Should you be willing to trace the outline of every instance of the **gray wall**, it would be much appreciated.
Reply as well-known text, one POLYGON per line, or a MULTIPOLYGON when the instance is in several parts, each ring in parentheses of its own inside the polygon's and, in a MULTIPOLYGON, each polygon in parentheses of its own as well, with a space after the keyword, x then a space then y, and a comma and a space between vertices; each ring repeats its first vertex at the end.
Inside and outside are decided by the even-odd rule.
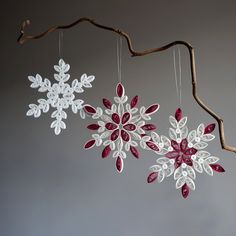
MULTIPOLYGON (((57 1, 7 1, 1 4, 1 40, 0 135, 0 236, 42 236, 127 235, 131 236, 156 235, 166 236, 173 235, 236 236, 236 195, 235 178, 236 154, 221 150, 218 137, 209 147, 210 152, 221 158, 221 162, 226 170, 226 174, 215 174, 213 178, 206 175, 198 175, 196 182, 197 188, 186 201, 174 187, 174 182, 171 178, 160 184, 147 185, 146 180, 149 166, 155 163, 157 156, 147 150, 138 161, 130 155, 125 162, 125 168, 123 174, 117 174, 114 167, 114 159, 101 160, 100 149, 86 151, 82 149, 83 143, 89 138, 90 132, 86 131, 86 126, 91 120, 81 120, 79 116, 69 113, 66 130, 57 138, 49 127, 51 120, 48 113, 38 119, 26 118, 27 105, 37 100, 41 94, 30 88, 27 75, 38 73, 52 79, 53 66, 58 60, 58 32, 41 39, 21 46, 15 43, 21 21, 28 18, 32 21, 28 33, 38 33, 52 25, 69 23, 82 16, 89 16, 104 24, 118 27, 128 32, 133 40, 134 47, 138 50, 156 47, 178 39, 186 40, 193 44, 196 50, 196 57, 199 94, 225 121, 226 136, 229 143, 236 146, 235 138, 236 128, 235 124, 236 110, 235 96, 236 34, 236 27, 235 1, 198 0, 178 1, 157 0, 153 1, 104 1, 79 0, 57 1)), ((64 33, 64 58, 71 66, 71 77, 74 78, 85 72, 96 75, 94 86, 81 96, 95 106, 101 105, 102 97, 112 98, 117 80, 116 49, 116 39, 115 35, 85 23, 64 33)), ((158 102, 162 105, 157 115, 153 116, 153 120, 158 126, 159 133, 168 134, 168 116, 173 113, 178 105, 175 91, 172 50, 158 54, 137 58, 130 58, 125 45, 123 52, 123 82, 130 97, 139 93, 142 105, 158 102)), ((181 47, 183 62, 183 105, 185 114, 189 116, 189 127, 194 128, 201 122, 210 123, 214 120, 196 104, 191 96, 190 72, 187 52, 185 48, 181 47)))

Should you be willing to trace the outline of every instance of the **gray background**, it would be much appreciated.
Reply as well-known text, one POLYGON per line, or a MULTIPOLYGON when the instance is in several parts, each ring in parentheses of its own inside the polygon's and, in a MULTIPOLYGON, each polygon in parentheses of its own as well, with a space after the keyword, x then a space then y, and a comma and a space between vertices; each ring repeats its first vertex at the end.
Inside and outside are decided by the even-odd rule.
MULTIPOLYGON (((129 33, 137 50, 157 47, 177 39, 186 40, 193 44, 196 50, 197 73, 199 93, 203 100, 224 119, 227 139, 230 144, 235 145, 235 131, 236 105, 235 101, 236 29, 235 1, 198 1, 159 1, 113 1, 70 0, 66 1, 6 1, 1 4, 1 76, 0 105, 1 109, 0 126, 0 236, 52 236, 121 235, 138 236, 145 235, 178 236, 182 235, 235 236, 236 200, 235 178, 236 154, 221 150, 218 137, 209 147, 209 151, 221 158, 221 162, 227 172, 209 177, 205 174, 198 175, 196 182, 196 189, 186 201, 181 196, 180 192, 175 190, 173 178, 168 179, 164 183, 148 185, 146 181, 149 166, 155 163, 157 157, 149 151, 142 151, 142 157, 138 160, 129 155, 125 162, 125 168, 122 174, 116 173, 114 159, 101 160, 100 149, 86 151, 81 147, 91 134, 85 129, 90 120, 83 120, 69 111, 67 122, 68 127, 60 136, 56 136, 49 127, 51 119, 48 113, 37 119, 25 117, 28 105, 44 95, 30 88, 27 76, 38 73, 52 79, 54 65, 58 60, 58 32, 39 40, 29 42, 22 46, 16 43, 20 24, 22 20, 29 18, 33 22, 27 32, 36 34, 52 25, 69 23, 84 15, 95 18, 98 22, 117 27, 129 33)), ((94 86, 81 96, 95 106, 101 105, 101 99, 105 97, 110 98, 114 96, 117 79, 116 50, 116 35, 85 23, 64 33, 63 57, 71 66, 71 78, 78 78, 83 72, 96 75, 94 86)), ((162 53, 132 59, 124 45, 122 63, 123 83, 129 96, 141 95, 140 105, 146 105, 156 102, 161 104, 160 110, 153 118, 153 122, 157 124, 159 133, 168 134, 168 116, 173 113, 178 105, 175 89, 172 53, 172 49, 162 53)), ((189 117, 189 127, 194 128, 201 122, 210 123, 214 120, 196 104, 191 96, 191 89, 188 56, 186 49, 181 46, 183 70, 183 105, 185 114, 189 117)))

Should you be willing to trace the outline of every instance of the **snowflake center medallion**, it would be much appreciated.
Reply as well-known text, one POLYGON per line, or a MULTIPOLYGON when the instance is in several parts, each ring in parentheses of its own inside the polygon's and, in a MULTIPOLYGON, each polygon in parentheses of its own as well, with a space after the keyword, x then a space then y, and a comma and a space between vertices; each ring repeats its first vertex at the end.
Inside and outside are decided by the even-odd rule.
POLYGON ((85 74, 82 75, 79 83, 78 79, 74 79, 71 84, 65 83, 69 80, 70 76, 67 72, 69 71, 70 65, 65 63, 63 59, 59 59, 59 64, 54 66, 55 71, 58 73, 54 74, 54 78, 58 83, 51 84, 51 82, 47 79, 43 79, 38 73, 35 77, 30 75, 28 78, 32 83, 30 88, 38 88, 38 92, 47 92, 47 99, 38 99, 38 104, 30 104, 29 107, 30 108, 27 113, 27 116, 33 116, 36 118, 40 116, 42 112, 47 113, 51 107, 56 109, 51 115, 51 117, 56 119, 51 123, 51 128, 53 128, 56 135, 60 134, 61 130, 66 128, 66 123, 62 120, 67 118, 67 114, 64 110, 69 108, 70 106, 74 114, 80 111, 81 118, 85 118, 85 114, 83 109, 83 105, 84 101, 80 99, 75 100, 75 93, 84 93, 84 88, 92 88, 91 82, 96 78, 93 76, 88 76, 85 74))
POLYGON ((107 130, 111 130, 112 132, 110 137, 112 141, 115 141, 120 135, 124 141, 127 142, 128 142, 130 138, 130 133, 128 132, 132 131, 131 132, 136 130, 136 125, 132 123, 129 123, 130 117, 131 119, 131 115, 129 112, 125 112, 121 118, 117 113, 113 113, 112 115, 112 119, 113 123, 108 122, 105 126, 107 130))
POLYGON ((193 148, 191 144, 189 147, 189 144, 186 138, 180 141, 182 142, 179 145, 178 141, 180 140, 171 140, 171 146, 173 150, 167 153, 166 156, 167 157, 175 160, 175 167, 177 168, 183 163, 187 164, 187 165, 191 166, 193 165, 192 163, 191 156, 195 154, 197 151, 197 149, 193 148))
POLYGON ((137 148, 140 144, 140 148, 147 149, 158 150, 158 148, 151 140, 150 136, 146 135, 146 131, 151 131, 156 129, 155 125, 151 124, 146 124, 146 120, 151 120, 151 115, 155 113, 159 108, 159 104, 154 104, 147 108, 143 107, 139 109, 136 107, 138 103, 139 97, 135 96, 130 103, 127 103, 128 98, 125 94, 125 90, 123 85, 119 83, 116 88, 116 92, 117 96, 113 98, 115 102, 114 104, 107 99, 103 98, 103 104, 106 108, 104 112, 100 107, 96 108, 88 105, 84 107, 86 112, 92 115, 92 119, 98 119, 97 124, 92 124, 88 126, 88 129, 98 132, 92 135, 93 139, 88 141, 85 145, 86 149, 92 148, 95 145, 99 146, 103 144, 105 147, 102 152, 102 157, 107 158, 112 151, 112 157, 116 158, 116 167, 119 172, 122 172, 123 168, 123 160, 127 156, 126 152, 130 151, 134 157, 139 158, 139 152, 137 148))
POLYGON ((204 150, 208 146, 208 142, 214 139, 216 137, 212 133, 215 128, 215 124, 211 124, 205 127, 204 124, 200 124, 197 129, 189 132, 186 125, 187 121, 187 117, 182 117, 182 111, 180 108, 176 110, 175 117, 171 116, 168 118, 172 127, 169 130, 169 135, 170 139, 165 136, 160 136, 154 132, 151 133, 153 143, 159 147, 159 151, 154 152, 158 155, 162 155, 163 156, 157 159, 157 164, 150 167, 151 172, 147 178, 148 183, 154 182, 156 179, 160 182, 162 182, 166 176, 167 178, 173 174, 176 181, 176 187, 177 189, 181 188, 183 197, 185 198, 189 195, 190 189, 195 191, 195 185, 194 181, 196 177, 195 171, 202 173, 203 169, 208 175, 213 175, 213 171, 220 172, 225 172, 222 166, 218 164, 219 158, 211 155, 210 153, 204 150))

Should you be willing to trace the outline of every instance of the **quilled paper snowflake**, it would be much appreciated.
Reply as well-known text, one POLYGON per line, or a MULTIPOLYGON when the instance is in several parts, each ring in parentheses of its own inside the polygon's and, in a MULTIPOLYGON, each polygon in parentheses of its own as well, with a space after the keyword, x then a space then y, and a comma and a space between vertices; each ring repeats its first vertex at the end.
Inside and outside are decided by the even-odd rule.
POLYGON ((182 117, 182 112, 180 108, 175 112, 175 117, 171 116, 168 118, 172 127, 169 130, 169 135, 170 139, 164 136, 160 136, 154 132, 151 133, 152 140, 159 150, 154 153, 163 156, 157 159, 157 164, 150 167, 151 172, 147 179, 148 183, 155 181, 162 182, 165 177, 169 177, 173 174, 176 181, 176 190, 181 188, 183 197, 186 198, 191 190, 195 190, 195 185, 194 181, 196 177, 196 172, 203 173, 203 171, 212 176, 214 171, 219 172, 225 172, 222 166, 218 164, 219 158, 211 155, 210 153, 204 150, 208 146, 208 142, 213 140, 215 137, 212 133, 215 128, 215 124, 210 124, 205 127, 204 124, 200 124, 197 129, 189 132, 186 125, 187 121, 187 117, 182 117))
POLYGON ((38 104, 30 104, 29 109, 26 115, 29 116, 33 116, 37 119, 42 113, 47 113, 51 107, 56 110, 52 112, 51 117, 55 119, 51 124, 51 128, 53 128, 56 135, 60 134, 61 130, 66 128, 66 123, 62 120, 67 118, 67 113, 64 111, 70 107, 74 113, 80 112, 81 118, 85 119, 85 113, 83 109, 83 105, 84 101, 81 99, 75 99, 75 93, 83 93, 85 88, 92 88, 91 82, 96 78, 92 75, 88 77, 85 73, 81 77, 79 82, 78 79, 74 79, 71 84, 65 83, 69 80, 70 76, 67 72, 69 71, 70 65, 65 63, 63 59, 60 59, 58 65, 54 65, 54 69, 58 73, 54 74, 54 79, 58 82, 53 84, 46 78, 43 80, 41 76, 37 73, 36 76, 28 76, 28 78, 32 83, 30 87, 38 89, 39 92, 47 92, 47 99, 38 99, 38 104))
POLYGON ((107 158, 112 151, 112 157, 116 158, 116 167, 119 172, 122 172, 123 168, 123 160, 126 158, 128 150, 132 153, 134 157, 139 158, 139 152, 137 148, 139 146, 144 149, 148 149, 157 150, 157 146, 150 141, 151 137, 145 134, 146 131, 151 131, 156 129, 156 126, 152 124, 146 124, 146 121, 151 120, 151 115, 155 113, 159 108, 159 104, 153 104, 146 109, 143 105, 139 110, 136 106, 140 97, 136 96, 127 104, 128 97, 125 94, 125 90, 122 84, 120 82, 116 88, 116 92, 117 96, 113 98, 116 104, 112 104, 112 102, 107 99, 103 99, 103 104, 106 108, 104 112, 101 107, 94 108, 94 107, 85 105, 84 109, 87 113, 91 114, 93 119, 98 120, 96 124, 90 124, 87 128, 97 132, 92 135, 92 139, 87 142, 84 147, 87 149, 97 146, 105 145, 105 147, 102 152, 102 158, 107 158))

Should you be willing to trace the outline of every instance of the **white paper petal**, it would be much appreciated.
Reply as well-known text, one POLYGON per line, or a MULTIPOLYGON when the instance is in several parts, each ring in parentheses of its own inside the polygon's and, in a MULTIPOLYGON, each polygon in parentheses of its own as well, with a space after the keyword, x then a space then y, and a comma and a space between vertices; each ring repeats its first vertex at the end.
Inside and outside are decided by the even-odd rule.
POLYGON ((186 181, 185 179, 186 183, 191 190, 195 190, 195 184, 193 180, 191 178, 187 177, 186 176, 186 181))
POLYGON ((186 125, 187 121, 187 117, 183 117, 178 123, 178 127, 181 129, 182 128, 186 125))
POLYGON ((177 135, 174 129, 173 128, 169 128, 169 135, 170 139, 175 140, 177 139, 177 135))
POLYGON ((170 116, 169 119, 170 124, 175 128, 177 128, 177 123, 178 123, 174 117, 172 116, 170 116))
POLYGON ((104 139, 110 136, 111 132, 112 131, 104 131, 106 132, 102 133, 100 137, 102 138, 100 139, 104 139))
POLYGON ((180 134, 180 138, 183 139, 187 138, 188 134, 188 128, 189 127, 185 126, 181 129, 180 134))
POLYGON ((154 143, 158 144, 160 141, 160 137, 156 132, 152 132, 151 135, 151 137, 154 143))
POLYGON ((196 132, 197 131, 193 130, 189 132, 188 137, 188 142, 193 142, 195 140, 196 136, 196 132))
POLYGON ((166 169, 165 170, 165 176, 168 177, 172 175, 174 171, 174 167, 175 166, 171 165, 166 169))
POLYGON ((189 176, 193 179, 197 178, 196 177, 196 175, 194 169, 190 166, 187 165, 187 172, 189 176))
POLYGON ((204 172, 203 171, 202 165, 198 162, 197 161, 193 161, 193 166, 196 171, 200 173, 204 172))
POLYGON ((207 147, 209 145, 207 143, 203 142, 199 142, 193 145, 193 147, 197 149, 203 149, 207 147))
POLYGON ((210 157, 209 157, 204 161, 209 164, 213 164, 219 161, 219 158, 217 157, 212 156, 210 157))
POLYGON ((162 169, 160 165, 154 165, 150 167, 150 170, 154 172, 158 172, 162 169))
POLYGON ((197 134, 200 138, 204 133, 205 127, 203 123, 202 123, 198 126, 197 130, 197 134))
POLYGON ((160 184, 164 179, 165 177, 164 171, 162 170, 158 172, 158 179, 157 179, 160 184))
POLYGON ((212 169, 207 162, 204 162, 203 165, 203 167, 205 171, 207 174, 212 176, 213 174, 213 170, 212 169))
POLYGON ((183 176, 181 177, 178 179, 177 178, 176 185, 176 189, 178 189, 182 187, 185 183, 185 181, 186 177, 183 176))
POLYGON ((208 152, 204 150, 201 150, 197 152, 196 156, 200 158, 206 158, 210 156, 211 154, 208 152))
POLYGON ((180 178, 182 174, 182 170, 181 167, 179 167, 175 170, 174 175, 174 179, 176 180, 180 178))
POLYGON ((162 165, 162 164, 170 162, 169 161, 169 159, 165 157, 161 157, 156 160, 157 163, 162 165))
POLYGON ((215 137, 215 135, 211 134, 205 134, 200 138, 204 141, 207 142, 212 141, 215 137))
POLYGON ((165 146, 169 147, 171 145, 171 141, 169 140, 170 139, 165 136, 161 136, 161 139, 165 146))

